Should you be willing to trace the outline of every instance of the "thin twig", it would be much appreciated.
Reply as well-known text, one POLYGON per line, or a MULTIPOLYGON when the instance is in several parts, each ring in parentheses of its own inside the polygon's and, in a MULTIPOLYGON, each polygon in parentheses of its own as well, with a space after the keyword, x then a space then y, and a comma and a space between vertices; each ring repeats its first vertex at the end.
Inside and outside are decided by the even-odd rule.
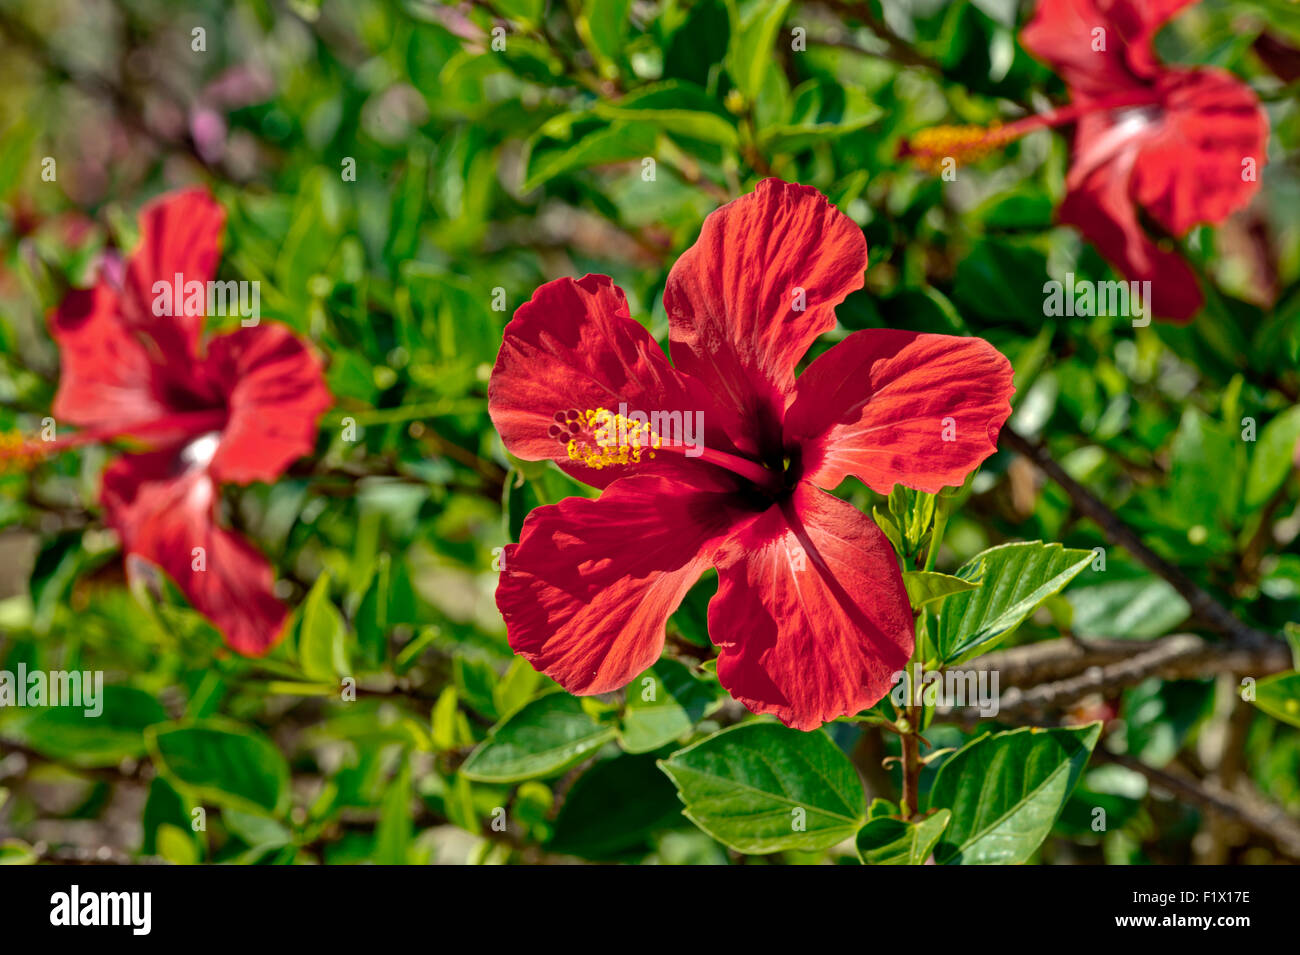
POLYGON ((1243 622, 1178 568, 1167 562, 1144 543, 1136 532, 1094 494, 1068 474, 1052 457, 1044 445, 1021 435, 1008 425, 1001 430, 1002 442, 1031 461, 1064 490, 1077 510, 1097 524, 1112 543, 1125 549, 1140 563, 1170 584, 1188 603, 1193 613, 1213 631, 1231 639, 1234 643, 1244 647, 1265 647, 1280 643, 1275 637, 1243 622))
MULTIPOLYGON (((1121 641, 1107 641, 1094 648, 1084 642, 1076 652, 1058 645, 1075 642, 1062 640, 1036 645, 1051 648, 1041 653, 1041 661, 1033 660, 1028 647, 992 654, 971 663, 969 668, 999 673, 999 685, 1012 684, 1001 694, 995 719, 1003 721, 1032 717, 1066 708, 1093 694, 1114 692, 1153 677, 1165 679, 1188 679, 1223 673, 1244 674, 1259 677, 1291 668, 1290 650, 1280 641, 1248 646, 1209 641, 1189 633, 1179 633, 1148 642, 1129 642, 1130 651, 1119 657, 1121 641), (1062 677, 1042 682, 1043 673, 1084 667, 1062 677), (1000 666, 1006 660, 1006 671, 1000 666)), ((972 724, 981 717, 978 705, 941 707, 936 710, 934 719, 972 724)))
POLYGON ((1238 823, 1255 833, 1272 841, 1278 849, 1293 859, 1300 860, 1300 825, 1281 809, 1268 803, 1249 788, 1230 792, 1211 780, 1203 781, 1175 774, 1150 766, 1131 756, 1100 751, 1094 754, 1099 761, 1115 763, 1143 775, 1155 786, 1179 798, 1230 821, 1238 823))

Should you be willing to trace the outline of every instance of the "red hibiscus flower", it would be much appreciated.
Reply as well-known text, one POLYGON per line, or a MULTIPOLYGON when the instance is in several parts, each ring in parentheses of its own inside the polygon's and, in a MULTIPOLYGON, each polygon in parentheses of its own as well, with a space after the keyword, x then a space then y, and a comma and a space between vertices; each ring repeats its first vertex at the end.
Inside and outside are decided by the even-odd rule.
POLYGON ((629 312, 623 293, 605 275, 553 281, 539 288, 508 325, 489 386, 490 413, 509 451, 525 460, 553 460, 571 476, 603 490, 598 500, 573 498, 534 510, 525 522, 519 543, 507 547, 497 598, 513 649, 574 694, 595 694, 623 687, 660 657, 667 619, 704 570, 716 566, 720 583, 707 615, 722 684, 749 708, 804 730, 872 705, 884 695, 914 648, 914 625, 896 556, 876 524, 829 492, 851 474, 883 494, 899 483, 928 492, 958 484, 995 450, 998 431, 1010 413, 1012 372, 1006 360, 984 340, 886 330, 857 331, 812 362, 796 379, 796 366, 817 337, 835 326, 834 307, 862 284, 868 255, 862 231, 814 189, 770 179, 708 217, 698 240, 671 269, 665 293, 673 363, 629 312))
POLYGON ((1021 35, 1023 45, 1061 74, 1070 91, 1071 106, 991 129, 948 127, 922 132, 905 149, 932 168, 948 157, 960 160, 978 157, 1034 129, 1076 122, 1073 154, 1059 219, 1076 227, 1130 280, 1151 281, 1152 310, 1159 316, 1181 322, 1189 321, 1204 302, 1194 271, 1174 252, 1146 232, 1140 217, 1143 213, 1164 232, 1179 237, 1199 223, 1218 223, 1247 203, 1258 187, 1258 174, 1265 164, 1268 122, 1253 91, 1225 70, 1168 66, 1156 60, 1151 46, 1154 35, 1175 13, 1196 0, 1043 0, 1021 35))
POLYGON ((138 571, 137 558, 165 570, 196 609, 213 622, 233 649, 248 656, 266 653, 281 637, 288 610, 273 594, 273 572, 265 557, 240 535, 220 526, 217 517, 219 484, 275 480, 293 460, 313 450, 319 416, 332 403, 318 359, 288 327, 268 323, 211 336, 201 348, 207 288, 216 273, 225 211, 204 191, 196 189, 170 194, 141 211, 139 247, 116 277, 103 274, 94 288, 70 292, 50 316, 51 329, 60 351, 62 371, 52 411, 57 421, 81 428, 75 435, 46 445, 29 443, 17 454, 48 453, 52 449, 124 438, 143 448, 117 458, 103 474, 101 496, 108 523, 120 534, 129 572, 138 571))

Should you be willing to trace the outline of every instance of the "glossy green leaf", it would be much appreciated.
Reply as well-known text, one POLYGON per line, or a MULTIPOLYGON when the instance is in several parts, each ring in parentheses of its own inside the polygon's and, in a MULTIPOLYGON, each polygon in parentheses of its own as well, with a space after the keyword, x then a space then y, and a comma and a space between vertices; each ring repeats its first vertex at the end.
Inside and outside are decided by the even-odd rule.
POLYGON ((588 713, 581 700, 566 693, 558 692, 540 698, 524 706, 495 727, 488 738, 473 751, 462 768, 462 774, 470 780, 499 783, 514 782, 556 774, 583 760, 616 735, 616 728, 611 724, 599 722, 588 713))
POLYGON ((908 822, 885 816, 874 817, 859 831, 856 841, 858 852, 864 864, 875 865, 923 865, 927 860, 951 819, 951 811, 943 809, 918 822, 908 822))
POLYGON ((683 663, 663 658, 653 667, 631 682, 627 689, 627 704, 623 715, 620 735, 623 748, 630 753, 648 752, 673 742, 692 730, 698 721, 722 700, 717 687, 697 679, 683 663))
POLYGON ((951 663, 991 649, 994 643, 1010 633, 1047 597, 1058 592, 1093 561, 1092 551, 1067 549, 1058 544, 1030 542, 1003 545, 984 551, 958 569, 957 576, 968 581, 981 581, 978 590, 950 595, 941 608, 936 635, 937 646, 944 662, 951 663))
POLYGON ((977 738, 948 759, 940 768, 929 795, 930 807, 951 809, 953 818, 934 853, 939 864, 1020 864, 1026 862, 1044 840, 1078 780, 1099 737, 1100 723, 1083 727, 1051 729, 1025 728, 977 738))
POLYGON ((350 672, 345 645, 347 630, 344 619, 329 597, 329 574, 322 574, 313 585, 303 605, 299 635, 299 660, 304 672, 312 679, 324 682, 333 682, 350 672))
POLYGON ((192 791, 203 800, 245 811, 278 813, 287 805, 289 772, 286 761, 278 749, 263 735, 253 730, 225 720, 204 720, 199 722, 164 724, 146 730, 146 742, 158 768, 177 786, 192 791))
POLYGON ((765 722, 752 722, 729 728, 677 752, 659 764, 676 785, 687 817, 715 839, 740 852, 759 854, 795 849, 808 850, 824 849, 854 835, 865 820, 865 793, 853 764, 820 730, 806 733, 765 722))
POLYGON ((654 156, 658 131, 650 121, 618 121, 602 130, 581 135, 572 145, 556 150, 549 150, 543 154, 531 153, 526 177, 521 187, 524 192, 529 192, 556 177, 572 171, 613 163, 631 161, 654 156))
POLYGON ((683 825, 681 807, 672 784, 659 770, 653 757, 648 755, 622 755, 597 763, 579 777, 564 799, 548 849, 553 852, 591 859, 605 859, 629 850, 645 847, 648 835, 653 831, 683 825))
POLYGON ((902 576, 912 609, 916 610, 927 604, 941 600, 951 594, 976 589, 980 584, 976 581, 970 581, 956 576, 926 571, 906 571, 902 576))

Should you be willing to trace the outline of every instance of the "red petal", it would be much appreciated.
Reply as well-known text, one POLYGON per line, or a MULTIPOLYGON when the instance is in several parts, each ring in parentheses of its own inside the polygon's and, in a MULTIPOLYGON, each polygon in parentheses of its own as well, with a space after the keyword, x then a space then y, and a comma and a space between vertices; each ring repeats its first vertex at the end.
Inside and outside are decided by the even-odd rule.
POLYGON ((509 452, 526 460, 555 460, 570 475, 592 486, 604 487, 636 467, 637 473, 672 473, 697 466, 679 454, 659 453, 653 461, 644 456, 639 464, 595 469, 569 457, 566 446, 571 436, 565 414, 605 409, 617 414, 622 403, 631 411, 701 412, 706 425, 712 417, 687 381, 671 366, 661 348, 641 325, 630 318, 624 294, 607 276, 590 275, 578 280, 564 278, 542 285, 506 326, 503 342, 488 387, 490 415, 509 452))
POLYGON ((70 291, 49 317, 51 333, 59 347, 61 364, 59 387, 51 409, 56 418, 84 428, 114 428, 125 430, 131 423, 153 420, 167 413, 170 407, 155 393, 155 369, 140 343, 125 330, 117 316, 117 296, 102 282, 91 289, 70 291))
POLYGON ((1132 69, 1140 75, 1151 77, 1162 71, 1166 67, 1156 59, 1152 45, 1157 32, 1181 10, 1199 0, 1112 0, 1107 5, 1107 13, 1118 35, 1118 46, 1123 50, 1132 69))
POLYGON ((915 644, 913 618, 894 551, 879 528, 851 505, 802 482, 784 507, 774 506, 735 536, 719 558, 720 587, 709 608, 709 631, 720 652, 717 670, 721 684, 754 713, 771 713, 787 725, 804 730, 873 705, 890 690, 893 675, 905 666, 915 644))
MULTIPOLYGON (((1177 253, 1160 248, 1141 226, 1131 192, 1131 178, 1141 145, 1141 135, 1128 139, 1123 147, 1094 161, 1085 152, 1078 153, 1067 177, 1067 194, 1058 212, 1061 221, 1078 227, 1089 241, 1130 281, 1151 281, 1151 309, 1158 316, 1181 322, 1189 321, 1204 301, 1193 271, 1177 253)), ((1101 142, 1111 124, 1105 116, 1086 116, 1078 123, 1077 142, 1101 142)))
POLYGON ((215 518, 216 489, 210 474, 201 466, 183 470, 179 447, 160 451, 121 457, 104 472, 101 498, 110 524, 120 533, 130 569, 132 557, 141 558, 167 572, 196 610, 213 622, 229 646, 243 655, 257 656, 266 653, 282 637, 288 611, 273 593, 274 574, 266 558, 238 534, 218 527, 215 518), (194 570, 195 548, 203 548, 204 570, 194 570))
POLYGON ((835 325, 834 307, 862 284, 867 261, 866 241, 859 227, 828 202, 816 189, 768 178, 752 192, 708 215, 697 242, 676 261, 668 278, 663 301, 671 323, 671 353, 676 367, 704 384, 727 410, 722 426, 743 454, 764 457, 781 449, 768 446, 780 435, 780 424, 797 365, 815 338, 835 325), (798 289, 802 289, 804 310, 795 310, 798 289))
POLYGON ((573 498, 535 509, 526 520, 519 544, 507 546, 496 599, 506 623, 510 647, 572 693, 586 695, 610 691, 623 686, 658 659, 664 643, 666 620, 710 562, 719 539, 737 522, 753 517, 729 506, 736 485, 721 476, 692 485, 655 476, 636 476, 613 482, 597 500, 573 498))
POLYGON ((1104 0, 1041 0, 1030 23, 1021 31, 1021 44, 1039 59, 1047 63, 1065 80, 1074 99, 1097 98, 1143 85, 1148 75, 1141 64, 1135 69, 1121 23, 1125 18, 1113 19, 1112 10, 1125 4, 1109 4, 1104 0), (1105 31, 1105 50, 1094 50, 1094 32, 1097 28, 1105 31))
POLYGON ((1252 90, 1228 73, 1212 69, 1168 71, 1159 84, 1166 112, 1142 143, 1132 175, 1132 197, 1143 206, 1172 234, 1181 236, 1196 224, 1221 222, 1233 212, 1245 206, 1259 187, 1259 176, 1267 160, 1268 120, 1252 90), (1243 160, 1254 160, 1254 179, 1244 179, 1243 160))
POLYGON ((215 277, 221 250, 221 234, 225 220, 225 211, 204 188, 192 188, 169 194, 148 204, 140 213, 140 242, 128 263, 123 294, 123 317, 128 326, 151 336, 169 361, 179 353, 196 356, 204 319, 203 315, 156 316, 153 309, 155 282, 166 281, 169 291, 180 273, 182 294, 185 284, 194 281, 206 283, 215 277))
POLYGON ((216 481, 246 484, 255 481, 274 481, 291 462, 312 452, 315 446, 319 416, 333 403, 319 361, 308 346, 284 325, 264 324, 212 338, 203 367, 215 390, 227 396, 228 420, 210 467, 216 481))
POLYGON ((787 444, 802 446, 803 479, 832 490, 850 473, 880 493, 888 493, 896 483, 927 492, 961 484, 969 473, 996 451, 997 434, 1011 412, 1012 369, 1007 359, 983 339, 887 330, 865 330, 854 333, 815 360, 797 381, 797 397, 786 416, 787 444))

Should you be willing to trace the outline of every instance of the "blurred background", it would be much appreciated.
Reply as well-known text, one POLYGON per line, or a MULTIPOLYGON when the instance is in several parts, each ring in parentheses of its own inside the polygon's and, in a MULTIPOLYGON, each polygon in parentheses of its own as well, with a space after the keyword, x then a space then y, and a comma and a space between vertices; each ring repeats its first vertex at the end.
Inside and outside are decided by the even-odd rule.
MULTIPOLYGON (((177 594, 128 588, 118 544, 97 506, 98 474, 113 452, 88 448, 0 478, 0 668, 102 669, 108 687, 104 717, 91 722, 65 710, 0 710, 0 854, 11 861, 467 862, 734 862, 749 861, 692 826, 653 757, 604 742, 594 760, 509 784, 472 782, 459 767, 496 722, 554 685, 511 656, 493 599, 497 557, 532 507, 589 491, 551 467, 510 460, 486 416, 486 384, 506 320, 545 280, 597 271, 626 290, 633 315, 664 342, 663 280, 708 213, 769 175, 816 186, 865 230, 871 259, 865 286, 838 309, 840 325, 817 349, 860 327, 983 335, 1013 361, 1017 390, 1013 423, 1141 533, 1145 542, 1252 624, 1275 630, 1300 616, 1300 487, 1293 472, 1300 389, 1300 6, 1285 0, 1207 0, 1184 11, 1156 40, 1165 61, 1223 66, 1255 88, 1271 118, 1269 158, 1255 202, 1220 227, 1194 229, 1181 246, 1208 287, 1206 310, 1188 327, 1043 315, 1048 279, 1117 277, 1075 230, 1053 225, 1068 160, 1068 130, 1037 132, 943 182, 896 157, 903 139, 937 123, 991 123, 1066 102, 1064 85, 1016 40, 1034 5, 1016 0, 748 2, 737 0, 500 0, 490 3, 275 0, 3 0, 0 29, 0 429, 33 433, 49 410, 60 370, 44 316, 69 288, 91 285, 105 249, 131 249, 140 205, 174 187, 205 182, 228 211, 220 277, 260 282, 262 318, 291 325, 324 354, 335 405, 323 421, 317 451, 275 484, 224 489, 222 515, 270 557, 295 616, 286 640, 265 660, 239 659, 177 594), (222 753, 190 749, 178 727, 220 720, 222 753), (340 676, 356 678, 356 702, 337 700, 340 676), (1261 426, 1255 449, 1240 438, 1246 416, 1261 426), (506 806, 510 830, 491 826, 506 806)), ((1147 681, 1079 704, 1081 717, 1104 719, 1108 749, 1183 777, 1213 777, 1227 752, 1250 796, 1300 814, 1300 730, 1241 705, 1232 676, 1147 681)), ((1267 837, 1222 823, 1123 765, 1095 764, 1039 855, 1049 863, 1273 862, 1288 858, 1267 837), (1093 805, 1110 813, 1104 834, 1089 825, 1093 805)), ((991 543, 1036 538, 1087 548, 1110 545, 1063 491, 1005 449, 984 465, 948 533, 939 568, 948 571, 991 543)), ((1112 547, 1104 574, 1084 575, 1019 629, 1015 644, 1065 637, 1147 641, 1198 626, 1183 596, 1112 547)), ((732 718, 702 662, 712 655, 703 616, 716 581, 704 579, 671 622, 667 656, 694 673, 708 698, 674 737, 686 741, 732 718)), ((894 741, 874 728, 839 722, 827 728, 878 796, 897 798, 897 775, 880 768, 894 741)), ((849 862, 851 847, 764 857, 773 862, 849 862)), ((936 747, 961 745, 970 729, 938 724, 926 735, 936 747)), ((868 513, 883 500, 852 481, 840 493, 868 513)))

